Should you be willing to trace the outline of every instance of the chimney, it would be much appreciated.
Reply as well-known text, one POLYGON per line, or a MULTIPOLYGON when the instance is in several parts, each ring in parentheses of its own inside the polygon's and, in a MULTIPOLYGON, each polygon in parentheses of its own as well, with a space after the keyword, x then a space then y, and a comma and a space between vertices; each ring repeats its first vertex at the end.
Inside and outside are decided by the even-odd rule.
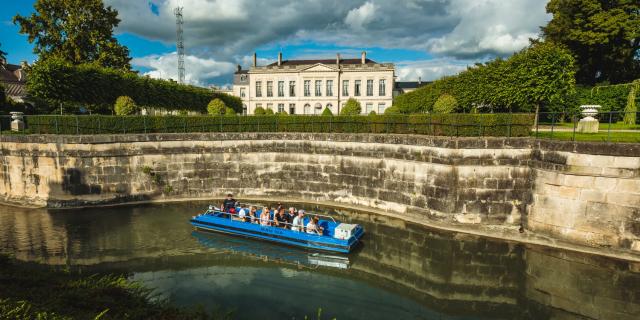
POLYGON ((363 51, 361 54, 361 62, 363 65, 366 64, 366 51, 363 51))
POLYGON ((336 65, 338 65, 339 67, 340 63, 340 55, 338 52, 336 55, 336 65))
POLYGON ((278 66, 281 66, 282 64, 282 52, 279 52, 278 55, 278 66))
POLYGON ((253 67, 257 67, 257 54, 258 53, 254 52, 253 57, 253 67))

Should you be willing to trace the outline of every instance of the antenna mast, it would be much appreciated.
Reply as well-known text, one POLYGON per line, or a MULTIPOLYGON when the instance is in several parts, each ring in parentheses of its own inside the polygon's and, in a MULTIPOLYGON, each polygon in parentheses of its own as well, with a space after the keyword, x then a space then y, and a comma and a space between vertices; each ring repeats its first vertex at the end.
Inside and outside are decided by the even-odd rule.
POLYGON ((178 61, 178 82, 183 84, 185 80, 184 53, 183 28, 183 16, 182 12, 184 7, 175 7, 174 10, 174 14, 176 18, 176 26, 177 44, 176 42, 178 61))

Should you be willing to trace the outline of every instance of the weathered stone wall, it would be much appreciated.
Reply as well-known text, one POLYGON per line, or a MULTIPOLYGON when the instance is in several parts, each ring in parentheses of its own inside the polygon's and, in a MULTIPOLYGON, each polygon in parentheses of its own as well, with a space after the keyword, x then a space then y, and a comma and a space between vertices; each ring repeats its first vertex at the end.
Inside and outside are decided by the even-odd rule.
POLYGON ((455 138, 402 135, 283 133, 207 133, 200 134, 111 135, 91 136, 3 136, 0 149, 0 194, 5 202, 26 205, 61 207, 160 199, 220 197, 231 191, 239 197, 325 201, 386 210, 413 216, 457 223, 476 223, 517 226, 522 222, 528 229, 557 238, 590 245, 599 245, 640 250, 640 145, 537 141, 526 138, 455 138))

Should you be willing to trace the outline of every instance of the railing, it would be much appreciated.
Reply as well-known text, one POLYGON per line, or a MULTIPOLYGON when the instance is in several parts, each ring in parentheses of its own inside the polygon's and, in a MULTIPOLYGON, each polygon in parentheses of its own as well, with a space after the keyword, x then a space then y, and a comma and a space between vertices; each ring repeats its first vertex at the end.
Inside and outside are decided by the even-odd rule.
MULTIPOLYGON (((282 225, 289 226, 289 229, 293 230, 292 228, 297 226, 292 223, 278 221, 274 219, 262 220, 260 215, 254 216, 254 222, 250 221, 245 221, 245 219, 251 220, 251 217, 248 212, 245 216, 241 216, 236 213, 231 213, 220 210, 217 208, 214 210, 208 209, 204 214, 214 214, 219 213, 227 216, 232 219, 234 217, 239 221, 258 224, 262 226, 280 227, 282 225), (262 222, 268 222, 270 225, 263 225, 262 222)), ((297 231, 313 235, 324 236, 324 230, 321 226, 317 226, 318 230, 322 233, 307 233, 305 225, 299 225, 296 227, 300 227, 303 229, 297 231)), ((270 211, 269 216, 271 217, 272 213, 270 211)), ((316 215, 318 214, 307 214, 309 215, 316 215)), ((274 216, 277 213, 273 213, 274 216)))
MULTIPOLYGON (((534 118, 532 114, 418 114, 412 115, 344 116, 308 116, 298 115, 276 116, 97 116, 77 116, 45 115, 23 116, 24 127, 17 132, 23 134, 51 134, 82 135, 143 133, 247 132, 301 132, 324 133, 369 133, 416 134, 442 136, 496 136, 513 137, 529 135, 534 118)), ((6 134, 10 132, 10 116, 0 116, 0 132, 6 134)))
POLYGON ((532 136, 538 139, 550 139, 559 140, 582 141, 619 142, 640 142, 640 112, 633 112, 612 111, 608 112, 600 112, 592 117, 598 120, 597 132, 581 132, 581 121, 585 116, 578 112, 543 112, 539 113, 536 123, 532 131, 532 136), (631 122, 627 124, 624 123, 625 116, 631 122))

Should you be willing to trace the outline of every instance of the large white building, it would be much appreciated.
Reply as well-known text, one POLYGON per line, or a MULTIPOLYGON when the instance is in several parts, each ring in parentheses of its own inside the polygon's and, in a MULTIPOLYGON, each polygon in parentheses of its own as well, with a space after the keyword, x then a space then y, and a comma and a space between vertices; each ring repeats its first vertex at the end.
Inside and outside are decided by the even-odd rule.
POLYGON ((394 85, 394 65, 390 63, 378 63, 366 58, 367 53, 363 52, 360 59, 341 59, 338 54, 335 59, 323 60, 283 60, 281 52, 278 56, 278 61, 266 66, 257 66, 257 57, 254 53, 253 64, 248 70, 243 70, 239 67, 234 76, 233 94, 241 98, 243 102, 245 114, 253 114, 257 107, 271 109, 275 112, 286 112, 290 114, 320 114, 324 108, 329 108, 334 114, 338 114, 349 98, 354 98, 361 103, 363 115, 374 111, 379 114, 392 105, 394 85))

